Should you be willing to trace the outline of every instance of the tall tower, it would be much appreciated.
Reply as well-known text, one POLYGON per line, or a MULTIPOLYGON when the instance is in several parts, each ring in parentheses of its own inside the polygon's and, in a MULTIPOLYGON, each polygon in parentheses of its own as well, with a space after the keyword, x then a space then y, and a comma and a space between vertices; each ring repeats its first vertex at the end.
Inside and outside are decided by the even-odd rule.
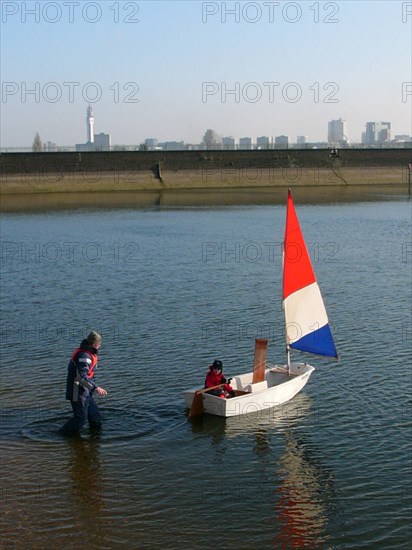
POLYGON ((87 109, 87 115, 86 119, 87 125, 87 142, 89 143, 93 143, 94 141, 94 117, 92 108, 90 104, 89 105, 87 109))

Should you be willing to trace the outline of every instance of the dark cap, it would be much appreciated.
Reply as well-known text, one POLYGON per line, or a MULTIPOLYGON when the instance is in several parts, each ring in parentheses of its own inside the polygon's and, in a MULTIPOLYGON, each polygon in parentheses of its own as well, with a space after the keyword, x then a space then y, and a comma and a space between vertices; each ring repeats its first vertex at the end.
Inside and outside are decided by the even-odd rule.
POLYGON ((218 360, 215 360, 212 365, 213 369, 220 370, 222 370, 223 366, 222 361, 218 360))

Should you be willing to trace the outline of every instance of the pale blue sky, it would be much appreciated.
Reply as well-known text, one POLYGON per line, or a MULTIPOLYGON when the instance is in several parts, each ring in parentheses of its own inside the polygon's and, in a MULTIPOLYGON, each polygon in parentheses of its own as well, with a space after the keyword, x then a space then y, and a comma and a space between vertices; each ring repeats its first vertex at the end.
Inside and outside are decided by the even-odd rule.
POLYGON ((1 49, 2 111, 1 147, 30 146, 37 130, 44 141, 52 141, 64 146, 86 141, 85 117, 88 99, 94 99, 97 90, 102 96, 93 104, 96 132, 110 132, 113 144, 138 144, 148 137, 199 143, 207 128, 234 137, 287 134, 293 142, 297 135, 307 135, 311 141, 326 140, 328 120, 342 117, 347 120, 350 140, 359 141, 367 120, 391 121, 393 134, 411 134, 412 95, 402 98, 402 83, 411 82, 412 3, 399 1, 352 1, 320 2, 310 1, 288 2, 116 1, 88 2, 84 0, 21 2, 3 0, 1 49), (201 96, 205 82, 217 93, 201 96), (238 90, 238 95, 222 95, 225 88, 238 90), (37 88, 40 96, 24 93, 37 88), (24 13, 25 6, 36 14, 24 13), (56 92, 62 95, 54 103, 56 92))

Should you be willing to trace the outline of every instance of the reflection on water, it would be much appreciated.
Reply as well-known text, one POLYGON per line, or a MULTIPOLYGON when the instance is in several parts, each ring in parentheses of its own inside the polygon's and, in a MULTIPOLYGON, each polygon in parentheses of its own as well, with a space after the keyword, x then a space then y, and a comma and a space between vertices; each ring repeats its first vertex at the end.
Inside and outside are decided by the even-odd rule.
MULTIPOLYGON (((152 191, 148 190, 144 191, 89 192, 21 194, 1 195, 0 209, 4 212, 26 212, 88 208, 101 208, 162 207, 205 206, 224 205, 251 205, 284 204, 285 198, 285 187, 263 187, 259 188, 213 189, 189 189, 152 191)), ((395 197, 404 197, 407 193, 406 185, 357 185, 343 186, 305 187, 295 187, 295 194, 300 203, 313 204, 336 202, 347 202, 376 200, 377 196, 381 200, 391 200, 395 197)))
POLYGON ((332 515, 331 501, 333 496, 333 483, 332 474, 325 469, 316 458, 313 448, 301 435, 298 436, 291 431, 285 433, 286 444, 284 453, 276 470, 276 476, 278 480, 278 486, 275 505, 276 521, 280 528, 276 533, 274 541, 276 548, 315 548, 327 542, 328 538, 327 531, 328 518, 332 515))
MULTIPOLYGON (((210 415, 204 415, 191 420, 192 433, 197 436, 210 438, 212 445, 221 445, 229 439, 246 436, 254 436, 253 452, 267 473, 271 458, 272 447, 282 445, 283 450, 276 465, 264 482, 260 480, 254 487, 256 494, 271 498, 274 506, 274 548, 315 548, 328 541, 328 521, 333 512, 333 483, 332 474, 317 459, 318 454, 308 436, 302 434, 299 430, 300 420, 313 418, 314 412, 311 407, 311 400, 306 394, 299 394, 294 400, 279 407, 256 413, 226 419, 210 415)), ((253 493, 245 484, 238 484, 234 482, 231 487, 231 492, 239 498, 251 497, 253 493)))
POLYGON ((72 489, 73 500, 76 505, 80 518, 84 521, 85 527, 93 524, 98 521, 95 517, 100 518, 100 514, 104 506, 102 494, 101 464, 99 454, 99 438, 96 436, 88 440, 77 437, 68 439, 68 444, 70 451, 70 456, 68 464, 68 481, 72 489))
POLYGON ((225 438, 233 438, 241 435, 252 434, 265 434, 270 429, 273 433, 274 428, 279 433, 289 429, 294 426, 303 418, 313 417, 316 413, 315 409, 311 406, 311 398, 307 395, 301 392, 292 400, 279 406, 243 415, 226 418, 205 414, 199 417, 195 417, 190 420, 193 433, 200 436, 208 436, 212 438, 214 443, 221 441, 225 438))
POLYGON ((264 430, 259 430, 254 434, 255 440, 255 445, 253 449, 255 453, 259 455, 263 455, 269 452, 270 450, 269 439, 268 441, 267 432, 264 430))

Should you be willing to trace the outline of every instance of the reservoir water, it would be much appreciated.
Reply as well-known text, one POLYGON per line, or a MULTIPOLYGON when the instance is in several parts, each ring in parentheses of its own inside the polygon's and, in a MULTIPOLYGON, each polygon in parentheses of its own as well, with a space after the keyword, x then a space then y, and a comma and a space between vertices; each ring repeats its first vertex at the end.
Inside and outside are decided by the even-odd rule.
POLYGON ((317 368, 303 392, 285 406, 230 419, 207 416, 191 423, 186 415, 180 390, 203 383, 207 367, 216 357, 222 359, 226 375, 249 371, 253 364, 254 337, 268 337, 270 362, 284 362, 283 318, 281 308, 281 251, 285 214, 285 205, 161 209, 112 208, 4 214, 1 225, 2 294, 1 299, 1 466, 2 548, 179 549, 366 548, 393 549, 410 548, 412 503, 411 422, 411 303, 411 203, 400 196, 360 203, 300 204, 295 197, 296 208, 325 301, 341 360, 337 363, 314 357, 305 358, 317 368), (97 380, 109 395, 99 399, 104 421, 103 433, 94 437, 86 429, 79 439, 64 439, 56 432, 69 416, 69 404, 64 399, 66 368, 70 355, 90 328, 103 334, 97 380))

